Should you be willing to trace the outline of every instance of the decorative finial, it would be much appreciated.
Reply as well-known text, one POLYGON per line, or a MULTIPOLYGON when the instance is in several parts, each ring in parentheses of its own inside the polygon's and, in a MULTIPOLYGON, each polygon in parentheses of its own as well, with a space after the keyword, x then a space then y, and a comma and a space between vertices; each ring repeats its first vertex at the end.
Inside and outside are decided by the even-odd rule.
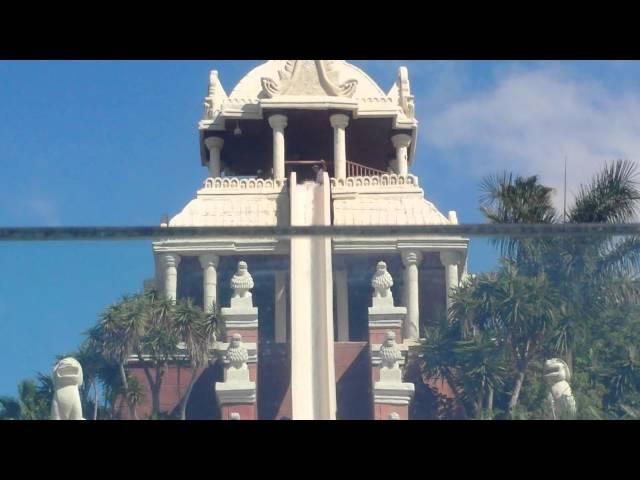
POLYGON ((252 295, 250 291, 254 286, 254 282, 252 277, 248 270, 248 264, 244 261, 238 262, 237 270, 231 280, 231 286, 234 292, 232 296, 231 303, 232 306, 252 306, 252 295))
POLYGON ((227 358, 229 361, 232 368, 241 369, 245 367, 247 362, 249 358, 248 351, 242 342, 242 338, 240 334, 236 333, 232 336, 230 344, 227 350, 227 358))
POLYGON ((396 343, 396 334, 392 331, 388 331, 385 335, 384 343, 381 345, 380 350, 381 363, 383 368, 393 369, 397 368, 397 364, 402 358, 401 352, 396 343))
POLYGON ((387 303, 393 304, 393 299, 391 289, 393 285, 393 280, 389 272, 388 273, 386 262, 380 261, 377 265, 376 270, 371 281, 371 285, 374 290, 373 299, 374 297, 374 305, 377 299, 385 299, 387 303))

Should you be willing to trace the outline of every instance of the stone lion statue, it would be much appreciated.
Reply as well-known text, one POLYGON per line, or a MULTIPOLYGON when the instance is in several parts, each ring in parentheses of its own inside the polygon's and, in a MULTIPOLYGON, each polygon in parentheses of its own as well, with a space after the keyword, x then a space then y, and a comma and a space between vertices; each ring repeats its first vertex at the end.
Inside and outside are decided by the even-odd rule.
POLYGON ((390 274, 387 270, 386 262, 380 261, 377 265, 376 271, 373 276, 371 281, 371 285, 374 289, 374 298, 386 298, 392 296, 391 289, 393 285, 393 280, 390 274))
POLYGON ((59 361, 54 367, 53 372, 54 393, 51 410, 51 420, 83 420, 81 403, 79 390, 79 386, 83 384, 83 374, 81 365, 76 359, 68 357, 59 361))
POLYGON ((574 400, 569 382, 571 375, 568 365, 561 359, 557 358, 553 358, 546 361, 544 365, 544 376, 545 380, 550 387, 550 392, 547 400, 549 405, 550 415, 552 419, 570 419, 575 418, 577 411, 575 399, 574 400))
POLYGON ((383 343, 380 348, 380 355, 382 367, 385 367, 391 369, 395 368, 398 363, 398 361, 402 359, 402 354, 395 341, 396 337, 394 331, 388 331, 385 335, 385 339, 383 343))
POLYGON ((250 290, 254 287, 253 279, 248 270, 248 266, 246 262, 240 261, 237 266, 237 270, 231 280, 231 286, 234 291, 232 298, 251 298, 250 290))

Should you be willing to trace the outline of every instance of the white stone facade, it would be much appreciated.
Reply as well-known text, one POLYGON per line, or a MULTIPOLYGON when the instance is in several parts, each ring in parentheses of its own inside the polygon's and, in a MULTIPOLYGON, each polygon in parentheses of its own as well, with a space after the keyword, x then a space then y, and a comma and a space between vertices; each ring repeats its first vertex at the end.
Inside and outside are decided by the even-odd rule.
MULTIPOLYGON (((203 117, 199 125, 202 164, 208 168, 202 187, 184 209, 164 223, 165 227, 332 225, 457 225, 455 211, 445 215, 426 199, 417 177, 409 171, 416 161, 417 123, 407 69, 401 66, 395 83, 387 93, 358 68, 341 60, 271 60, 253 69, 227 94, 215 70, 210 75, 203 117), (296 161, 290 161, 286 148, 298 112, 322 112, 333 161, 333 176, 321 171, 312 190, 297 184, 296 161), (387 172, 365 164, 349 171, 348 144, 354 121, 381 118, 389 123, 388 149, 396 156, 388 161, 387 172), (242 141, 242 121, 253 121, 249 128, 261 130, 261 137, 272 142, 259 153, 267 156, 269 174, 261 178, 239 177, 228 173, 242 141), (351 175, 355 170, 367 174, 351 175)), ((203 276, 203 303, 208 307, 230 300, 231 306, 220 311, 230 329, 257 330, 259 306, 251 299, 250 288, 235 287, 232 299, 218 298, 218 269, 225 256, 241 257, 245 255, 288 256, 291 271, 278 270, 274 282, 275 340, 292 342, 292 385, 294 418, 336 418, 333 340, 349 341, 349 286, 347 261, 350 255, 369 255, 374 269, 381 253, 396 256, 401 261, 403 290, 394 299, 391 293, 392 284, 385 287, 382 275, 373 287, 376 293, 368 312, 369 328, 391 328, 402 333, 403 340, 395 346, 401 354, 395 368, 404 365, 407 350, 420 338, 420 294, 419 273, 426 255, 441 260, 447 299, 466 272, 467 239, 455 236, 427 235, 377 237, 354 236, 317 239, 293 239, 250 237, 172 238, 155 242, 156 282, 172 299, 178 298, 178 273, 184 257, 197 257, 203 276), (335 302, 337 315, 335 338, 333 330, 333 306, 335 302), (286 314, 296 319, 296 323, 287 327, 286 314), (334 299, 334 282, 338 289, 334 299)), ((376 387, 376 398, 390 404, 408 402, 414 392, 383 365, 384 376, 376 387)), ((242 398, 255 401, 255 387, 246 377, 238 388, 221 385, 218 394, 223 402, 233 403, 242 398)), ((383 362, 382 345, 371 345, 372 364, 377 367, 383 362)), ((250 363, 256 359, 257 342, 244 343, 250 363)), ((218 348, 223 352, 229 345, 221 343, 218 348)))

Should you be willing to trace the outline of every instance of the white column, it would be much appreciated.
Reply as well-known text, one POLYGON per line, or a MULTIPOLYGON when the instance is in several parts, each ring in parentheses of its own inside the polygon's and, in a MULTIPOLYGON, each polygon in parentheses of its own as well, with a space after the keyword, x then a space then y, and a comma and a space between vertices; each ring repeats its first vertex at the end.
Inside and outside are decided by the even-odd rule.
POLYGON ((205 312, 211 313, 213 305, 217 306, 217 269, 219 262, 219 256, 211 254, 207 254, 199 256, 199 261, 203 271, 203 303, 205 312))
POLYGON ((221 173, 221 150, 224 144, 224 139, 220 137, 209 137, 205 139, 205 144, 209 151, 209 161, 208 165, 210 177, 220 177, 221 173))
POLYGON ((395 149, 396 149, 396 166, 398 175, 408 175, 408 155, 407 150, 411 142, 411 137, 406 134, 395 134, 391 139, 395 149))
POLYGON ((269 117, 268 121, 273 131, 273 169, 274 179, 285 179, 285 147, 284 130, 287 126, 287 117, 284 115, 277 114, 269 117))
POLYGON ((287 339, 287 333, 286 329, 287 321, 287 311, 286 278, 287 272, 283 271, 275 271, 275 302, 274 300, 275 307, 274 311, 275 319, 275 341, 279 343, 286 343, 287 339))
POLYGON ((164 292, 167 297, 175 302, 177 297, 177 269, 181 259, 180 255, 169 253, 163 255, 164 277, 164 292))
POLYGON ((423 257, 420 251, 406 251, 401 254, 402 261, 405 267, 404 274, 404 278, 405 298, 407 310, 407 314, 404 327, 404 339, 413 340, 419 339, 419 277, 418 266, 421 262, 423 257))
POLYGON ((334 114, 330 116, 330 121, 334 131, 334 174, 335 178, 340 179, 346 178, 346 153, 345 130, 349 122, 349 117, 344 114, 334 114))
POLYGON ((451 295, 453 288, 458 287, 459 283, 458 266, 460 262, 460 253, 453 251, 440 251, 440 257, 441 261, 445 267, 445 278, 447 302, 447 310, 451 304, 450 294, 451 295))
MULTIPOLYGON (((333 294, 333 274, 331 237, 315 237, 293 236, 290 241, 290 290, 291 342, 291 399, 293 420, 304 419, 334 420, 336 416, 336 390, 334 341, 333 294)), ((291 172, 290 217, 291 226, 316 225, 331 225, 330 181, 309 185, 296 185, 296 172, 291 172)), ((326 171, 322 178, 329 180, 326 171)))
POLYGON ((348 283, 347 270, 341 269, 335 272, 334 280, 336 285, 337 299, 337 340, 341 342, 349 342, 349 322, 348 299, 348 283))

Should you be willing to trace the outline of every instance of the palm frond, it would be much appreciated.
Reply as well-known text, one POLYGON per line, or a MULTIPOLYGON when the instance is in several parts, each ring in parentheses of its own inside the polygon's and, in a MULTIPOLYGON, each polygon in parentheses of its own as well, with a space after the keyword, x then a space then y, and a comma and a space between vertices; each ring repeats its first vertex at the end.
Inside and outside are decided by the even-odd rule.
POLYGON ((640 198, 640 191, 637 179, 637 168, 635 163, 627 160, 618 160, 610 164, 607 164, 601 173, 596 175, 590 185, 581 187, 569 215, 571 223, 620 223, 629 221, 637 214, 637 203, 640 198))

